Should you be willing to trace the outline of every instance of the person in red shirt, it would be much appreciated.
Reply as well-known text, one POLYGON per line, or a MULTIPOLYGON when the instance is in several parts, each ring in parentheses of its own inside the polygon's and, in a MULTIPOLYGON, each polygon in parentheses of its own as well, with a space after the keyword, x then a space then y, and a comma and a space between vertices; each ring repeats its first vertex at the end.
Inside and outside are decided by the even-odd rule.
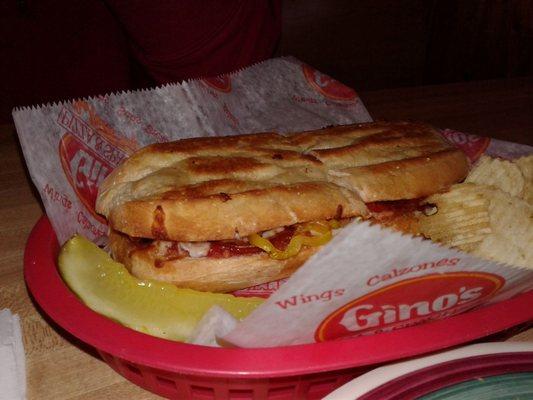
POLYGON ((231 72, 268 58, 273 55, 281 33, 281 0, 164 0, 159 1, 143 0, 104 0, 108 7, 119 23, 125 33, 134 56, 154 81, 159 84, 194 78, 213 76, 231 72))
POLYGON ((234 71, 268 58, 274 54, 281 32, 281 0, 38 0, 10 0, 0 5, 0 51, 2 58, 0 65, 0 123, 10 123, 12 107, 47 103, 108 93, 203 77, 210 77, 234 71))

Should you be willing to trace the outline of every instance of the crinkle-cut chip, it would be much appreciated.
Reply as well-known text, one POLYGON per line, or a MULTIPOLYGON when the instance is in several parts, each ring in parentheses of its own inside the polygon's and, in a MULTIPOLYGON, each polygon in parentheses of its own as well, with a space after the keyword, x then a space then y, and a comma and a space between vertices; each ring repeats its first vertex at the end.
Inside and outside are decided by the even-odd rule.
POLYGON ((518 244, 513 243, 508 237, 497 234, 491 234, 486 237, 475 247, 469 251, 473 254, 483 258, 512 265, 520 266, 528 268, 533 268, 533 252, 523 248, 518 244))
POLYGON ((420 225, 423 234, 435 241, 470 252, 480 257, 499 262, 526 267, 533 268, 533 207, 524 200, 512 196, 497 188, 469 183, 454 185, 447 193, 433 195, 427 199, 428 203, 437 204, 438 212, 431 216, 421 218, 420 225))
POLYGON ((489 214, 488 216, 489 201, 477 190, 477 185, 471 184, 460 184, 452 187, 448 192, 431 196, 427 199, 427 203, 436 204, 438 211, 434 215, 428 216, 422 216, 420 220, 420 229, 423 234, 433 240, 439 242, 468 251, 475 245, 481 242, 484 237, 491 232, 489 214))
POLYGON ((485 237, 481 243, 473 252, 478 256, 500 262, 529 268, 533 268, 533 206, 521 199, 510 196, 498 189, 486 188, 481 188, 489 200, 489 211, 491 230, 491 234, 485 237))
POLYGON ((533 204, 533 155, 528 155, 530 156, 525 156, 518 159, 514 161, 522 173, 524 177, 525 182, 523 195, 521 197, 525 200, 530 204, 533 204))
POLYGON ((524 191, 525 181, 524 176, 519 167, 511 161, 488 157, 484 155, 481 157, 467 177, 465 182, 467 182, 496 187, 513 196, 522 197, 524 191))

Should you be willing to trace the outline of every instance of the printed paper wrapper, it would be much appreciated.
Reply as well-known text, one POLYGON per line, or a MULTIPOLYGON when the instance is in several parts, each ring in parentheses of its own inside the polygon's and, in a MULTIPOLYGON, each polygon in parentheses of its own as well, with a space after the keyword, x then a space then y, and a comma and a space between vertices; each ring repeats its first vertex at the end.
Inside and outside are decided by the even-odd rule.
POLYGON ((365 222, 351 224, 345 228, 326 246, 303 266, 264 303, 223 339, 227 342, 244 347, 267 347, 318 342, 350 336, 374 334, 460 313, 477 306, 506 299, 516 294, 533 288, 533 271, 485 261, 461 252, 443 247, 421 238, 414 238, 365 222), (284 327, 281 329, 269 329, 265 327, 284 327))
MULTIPOLYGON (((326 126, 371 121, 370 116, 355 91, 293 58, 280 58, 266 61, 233 74, 169 85, 150 90, 120 93, 42 106, 15 109, 13 115, 28 169, 61 244, 77 232, 100 244, 106 243, 107 227, 103 218, 93 211, 98 188, 102 180, 132 152, 150 143, 197 136, 217 136, 264 131, 288 132, 322 128, 326 126)), ((327 340, 345 336, 375 333, 457 313, 493 301, 497 301, 533 287, 532 271, 487 262, 462 253, 365 224, 349 226, 284 284, 273 282, 240 291, 241 295, 259 295, 267 297, 276 290, 269 300, 224 339, 241 346, 270 346, 327 340)), ((532 148, 444 129, 443 135, 463 150, 472 162, 485 153, 509 159, 532 153, 532 148)), ((215 309, 206 325, 224 324, 224 315, 217 317, 215 309)), ((214 340, 202 328, 202 336, 208 344, 214 340)), ((213 332, 228 332, 218 326, 213 326, 213 332)))
POLYGON ((22 148, 31 177, 42 198, 47 213, 61 244, 75 233, 80 233, 99 244, 104 243, 107 230, 104 219, 93 211, 98 188, 101 181, 133 151, 150 143, 197 136, 217 136, 269 131, 286 132, 321 128, 330 125, 372 121, 370 116, 355 91, 293 58, 282 58, 269 60, 233 74, 169 85, 150 90, 114 94, 88 99, 14 110, 13 115, 22 148))

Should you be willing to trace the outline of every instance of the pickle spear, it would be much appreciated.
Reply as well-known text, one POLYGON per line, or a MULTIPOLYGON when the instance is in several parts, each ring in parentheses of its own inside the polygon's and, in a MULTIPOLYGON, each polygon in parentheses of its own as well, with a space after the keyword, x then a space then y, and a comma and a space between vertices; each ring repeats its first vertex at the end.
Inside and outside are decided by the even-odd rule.
POLYGON ((91 309, 135 330, 155 336, 173 340, 186 341, 201 318, 214 305, 220 306, 239 320, 247 316, 265 300, 258 298, 248 298, 238 297, 228 294, 210 293, 178 288, 168 283, 139 279, 131 275, 124 265, 113 260, 108 254, 93 243, 78 234, 64 244, 60 252, 58 263, 61 275, 72 291, 91 309))

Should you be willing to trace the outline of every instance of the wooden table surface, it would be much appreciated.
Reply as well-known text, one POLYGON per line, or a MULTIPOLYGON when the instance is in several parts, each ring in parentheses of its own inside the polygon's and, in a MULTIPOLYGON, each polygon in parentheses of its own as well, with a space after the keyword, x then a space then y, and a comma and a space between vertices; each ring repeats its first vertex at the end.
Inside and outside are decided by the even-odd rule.
MULTIPOLYGON (((23 254, 25 242, 32 227, 44 211, 33 189, 25 169, 14 127, 10 125, 2 125, 0 129, 0 216, 0 309, 7 307, 21 316, 27 367, 28 399, 52 400, 71 399, 153 399, 157 397, 133 385, 114 372, 87 348, 80 347, 72 338, 51 325, 39 314, 27 293, 23 278, 23 254)), ((406 119, 426 121, 443 128, 450 128, 526 144, 533 145, 533 78, 386 90, 360 94, 374 119, 406 119)), ((533 329, 510 339, 533 341, 533 329)))

